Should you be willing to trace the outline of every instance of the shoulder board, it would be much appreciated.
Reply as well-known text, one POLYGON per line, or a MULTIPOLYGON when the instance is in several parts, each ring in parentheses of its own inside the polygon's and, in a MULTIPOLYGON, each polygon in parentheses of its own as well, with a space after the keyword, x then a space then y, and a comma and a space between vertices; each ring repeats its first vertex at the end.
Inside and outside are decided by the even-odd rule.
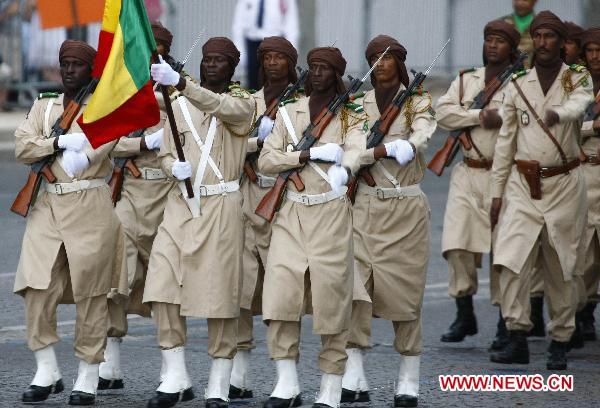
POLYGON ((228 87, 228 93, 232 96, 240 98, 246 99, 250 97, 250 94, 246 89, 242 88, 238 82, 232 82, 228 87))
POLYGON ((411 96, 417 95, 420 96, 426 95, 430 95, 429 91, 425 90, 421 87, 418 87, 418 88, 412 91, 411 96))
POLYGON ((305 89, 302 87, 297 90, 296 94, 300 96, 305 96, 305 89))
POLYGON ((59 95, 59 93, 53 92, 44 92, 39 94, 37 99, 52 98, 57 98, 59 95))
POLYGON ((518 71, 514 74, 512 75, 512 79, 513 81, 525 75, 529 72, 529 70, 523 69, 518 71))
POLYGON ((359 113, 363 113, 364 111, 363 105, 351 102, 349 102, 345 104, 345 108, 354 112, 359 113))
POLYGON ((571 71, 581 73, 586 71, 586 67, 582 65, 577 64, 573 64, 569 66, 569 68, 571 71))
POLYGON ((285 105, 297 102, 300 99, 297 95, 282 101, 281 104, 281 105, 285 105))
POLYGON ((254 94, 258 91, 254 89, 249 88, 251 89, 247 89, 247 92, 251 94, 254 94))
POLYGON ((471 67, 469 68, 461 69, 459 72, 460 77, 466 73, 468 73, 476 71, 477 68, 475 67, 471 67))
POLYGON ((349 100, 352 102, 356 100, 357 99, 363 98, 365 96, 365 92, 363 91, 356 93, 350 96, 349 100))

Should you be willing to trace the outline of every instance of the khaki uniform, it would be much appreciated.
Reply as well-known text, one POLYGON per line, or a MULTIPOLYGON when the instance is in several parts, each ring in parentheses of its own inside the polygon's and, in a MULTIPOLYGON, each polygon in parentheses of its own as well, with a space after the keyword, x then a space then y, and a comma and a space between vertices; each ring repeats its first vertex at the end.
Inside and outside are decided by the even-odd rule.
MULTIPOLYGON (((44 184, 29 214, 13 291, 25 297, 28 326, 28 345, 34 351, 59 341, 56 331, 56 308, 59 303, 75 303, 77 307, 75 343, 76 356, 92 364, 102 362, 106 338, 107 308, 107 296, 109 292, 127 295, 124 239, 120 223, 113 210, 108 185, 59 195, 47 192, 44 184)), ((55 98, 36 100, 25 121, 16 129, 16 159, 23 163, 30 164, 54 153, 53 139, 48 139, 51 127, 64 111, 63 104, 64 95, 55 98)), ((116 143, 108 143, 95 150, 89 145, 84 148, 91 164, 75 179, 86 180, 103 179, 110 174, 112 164, 108 156, 116 143)), ((67 175, 61 166, 62 152, 50 167, 59 183, 69 183, 75 180, 67 175)), ((75 120, 68 133, 82 132, 75 120)))
MULTIPOLYGON (((429 254, 429 240, 430 210, 426 196, 417 185, 423 179, 426 165, 424 154, 428 141, 437 127, 430 111, 431 99, 428 94, 423 96, 414 95, 410 101, 411 110, 405 106, 384 138, 383 144, 399 139, 409 140, 418 149, 415 159, 406 166, 400 166, 395 159, 388 158, 375 161, 373 149, 365 150, 359 159, 360 167, 376 164, 369 169, 379 188, 393 190, 396 182, 402 187, 416 188, 416 193, 405 197, 381 198, 368 194, 365 190, 366 184, 361 177, 353 209, 354 264, 356 279, 351 327, 348 347, 369 347, 371 316, 379 317, 393 322, 395 334, 395 349, 403 355, 419 355, 421 351, 421 312, 429 254)), ((362 103, 369 120, 369 127, 381 116, 375 98, 375 91, 368 91, 357 103, 362 103)), ((399 93, 405 89, 401 84, 399 93)))
MULTIPOLYGON (((218 358, 232 358, 234 354, 242 283, 243 228, 241 192, 237 191, 200 197, 200 191, 208 191, 203 187, 195 193, 194 200, 200 200, 200 216, 194 217, 179 187, 169 191, 163 219, 153 244, 144 291, 143 302, 153 302, 153 312, 158 325, 158 343, 163 348, 182 346, 185 341, 185 327, 162 315, 170 308, 169 316, 189 316, 216 319, 221 326, 209 325, 209 336, 212 340, 222 331, 224 337, 234 339, 232 348, 221 343, 225 348, 211 356, 218 358), (174 345, 173 338, 182 339, 174 345), (156 303, 165 303, 164 307, 156 303)), ((247 93, 239 88, 231 88, 230 93, 216 94, 188 80, 181 96, 172 105, 186 160, 192 164, 192 184, 195 180, 201 153, 190 127, 184 118, 181 103, 187 106, 193 126, 204 144, 212 119, 216 117, 216 131, 210 155, 226 183, 238 180, 241 175, 247 147, 246 135, 251 125, 252 115, 255 109, 255 100, 247 93)), ((172 180, 172 166, 177 157, 170 128, 167 124, 159 157, 163 169, 172 180)), ((207 164, 201 186, 213 186, 220 183, 214 171, 207 164)))
MULTIPOLYGON (((529 295, 531 269, 537 258, 538 246, 540 240, 545 262, 543 278, 551 317, 548 329, 552 338, 557 341, 568 341, 574 329, 576 294, 573 277, 580 252, 580 243, 585 229, 587 208, 585 196, 585 183, 582 168, 578 167, 568 173, 542 179, 542 200, 532 200, 529 188, 524 178, 517 170, 512 160, 537 160, 542 167, 554 167, 562 164, 558 150, 536 122, 532 114, 512 83, 507 86, 504 104, 504 121, 496 146, 491 184, 492 197, 504 197, 505 214, 498 222, 498 238, 494 244, 495 264, 503 267, 500 278, 502 294, 502 312, 509 330, 531 330, 529 295)), ((544 118, 546 109, 552 109, 559 114, 560 122, 550 129, 562 147, 569 162, 579 157, 578 141, 582 114, 592 98, 590 74, 573 72, 564 63, 558 75, 545 97, 542 92, 535 68, 516 80, 540 117, 544 118), (579 84, 568 93, 563 84, 579 84)))
MULTIPOLYGON (((452 171, 443 227, 442 242, 442 253, 449 263, 449 295, 455 298, 474 295, 478 290, 477 269, 480 264, 482 254, 490 252, 493 239, 489 216, 491 201, 489 188, 491 172, 487 169, 470 167, 464 161, 456 164, 452 171)), ((462 75, 464 97, 460 98, 460 76, 453 81, 447 93, 440 98, 436 107, 436 118, 441 128, 451 131, 471 127, 470 135, 474 147, 468 150, 461 146, 463 157, 473 160, 492 162, 495 144, 500 129, 485 129, 481 127, 479 119, 480 109, 468 109, 476 97, 485 87, 485 66, 462 75)), ((493 270, 490 273, 490 286, 492 303, 499 302, 498 283, 498 272, 493 270)), ((494 95, 487 108, 492 109, 501 109, 505 89, 500 89, 494 95)))
MULTIPOLYGON (((325 203, 310 206, 285 198, 272 223, 272 236, 263 289, 263 319, 269 323, 268 343, 272 359, 297 359, 298 323, 304 311, 313 312, 313 332, 322 335, 323 345, 319 359, 319 367, 326 373, 343 374, 347 356, 344 349, 350 319, 353 282, 352 253, 352 222, 350 204, 344 195, 325 203), (296 347, 285 347, 286 353, 278 353, 279 349, 286 343, 296 344, 296 347)), ((363 132, 364 119, 344 108, 331 122, 315 146, 330 143, 340 144, 344 151, 344 165, 354 166, 365 143, 363 132)), ((258 165, 261 172, 274 174, 302 166, 299 161, 300 151, 287 151, 294 144, 279 112, 273 132, 266 140, 260 155, 258 165)), ((309 98, 306 97, 285 106, 298 139, 310 123, 309 98)), ((309 196, 331 192, 331 187, 310 164, 306 164, 301 171, 300 175, 306 187, 302 194, 309 196)), ((314 163, 325 172, 332 163, 314 163)), ((288 182, 288 191, 298 193, 293 184, 288 182)))
MULTIPOLYGON (((528 58, 525 64, 527 68, 532 65, 532 61, 534 50, 533 40, 530 32, 528 27, 525 31, 521 33, 520 41, 518 47, 519 50, 528 53, 528 58)), ((514 18, 514 14, 510 14, 503 17, 500 19, 516 27, 514 18)), ((535 13, 534 16, 535 19, 535 13)))

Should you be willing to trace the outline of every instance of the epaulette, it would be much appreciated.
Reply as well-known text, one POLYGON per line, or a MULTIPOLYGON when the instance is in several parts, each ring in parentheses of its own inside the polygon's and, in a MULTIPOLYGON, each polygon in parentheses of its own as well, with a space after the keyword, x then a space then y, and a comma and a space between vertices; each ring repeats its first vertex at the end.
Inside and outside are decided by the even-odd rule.
POLYGON ((421 85, 414 90, 412 91, 411 96, 417 95, 419 96, 430 95, 429 91, 426 90, 425 91, 421 85))
POLYGON ((280 105, 285 105, 296 102, 301 99, 300 98, 299 95, 295 95, 287 99, 282 101, 280 105))
POLYGON ((248 93, 252 94, 252 95, 256 93, 257 91, 257 90, 250 88, 246 90, 248 91, 248 93))
POLYGON ((357 103, 349 102, 345 104, 345 108, 352 111, 356 113, 363 113, 364 111, 363 105, 357 103))
POLYGON ((349 101, 352 102, 356 100, 364 97, 365 96, 365 92, 363 91, 356 93, 350 96, 349 101))
POLYGON ((240 98, 247 99, 251 96, 250 95, 249 91, 245 89, 240 86, 239 82, 233 82, 228 85, 228 93, 232 96, 240 98))
POLYGON ((530 71, 526 69, 523 69, 516 72, 516 73, 512 75, 512 79, 513 81, 525 75, 530 71))
POLYGON ((580 73, 584 72, 588 69, 583 65, 577 64, 573 64, 569 66, 569 69, 572 71, 580 73))
POLYGON ((466 73, 468 73, 476 71, 477 68, 475 67, 471 67, 469 68, 461 69, 459 72, 460 77, 466 73))
POLYGON ((44 92, 39 94, 37 99, 53 98, 57 98, 59 95, 59 93, 53 92, 44 92))

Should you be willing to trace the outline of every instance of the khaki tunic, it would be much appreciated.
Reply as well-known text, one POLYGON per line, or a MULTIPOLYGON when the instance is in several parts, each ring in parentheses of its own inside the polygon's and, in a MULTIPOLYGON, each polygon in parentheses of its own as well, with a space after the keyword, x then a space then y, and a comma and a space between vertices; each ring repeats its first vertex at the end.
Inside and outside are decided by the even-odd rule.
MULTIPOLYGON (((233 318, 239 315, 242 278, 243 230, 242 207, 242 194, 238 191, 222 195, 216 195, 200 198, 202 216, 194 218, 179 188, 172 188, 169 193, 162 223, 159 227, 150 258, 144 294, 143 302, 160 302, 181 305, 181 315, 208 318, 233 318)), ((217 165, 226 182, 238 180, 241 174, 247 147, 246 134, 250 127, 255 105, 254 99, 246 92, 216 94, 188 80, 182 94, 186 99, 192 121, 200 138, 205 141, 212 115, 217 118, 216 134, 210 155, 217 165)), ((192 166, 192 184, 195 178, 201 152, 184 118, 178 100, 173 103, 176 124, 181 136, 185 158, 192 166)), ((172 166, 177 157, 170 128, 167 123, 159 157, 164 171, 172 178, 172 166)), ((208 164, 202 184, 213 185, 219 182, 208 164)))
MULTIPOLYGON (((495 152, 491 184, 491 197, 505 197, 503 204, 506 209, 498 224, 498 238, 494 245, 495 264, 504 266, 516 273, 520 272, 533 247, 537 242, 543 226, 547 227, 550 241, 557 253, 565 280, 572 279, 579 251, 580 241, 585 229, 586 200, 585 183, 581 166, 566 174, 542 179, 542 200, 532 200, 527 182, 513 164, 513 160, 538 160, 542 167, 558 166, 562 164, 558 150, 536 122, 512 83, 507 86, 504 104, 504 122, 499 134, 495 152)), ((552 109, 559 114, 560 122, 550 129, 564 150, 569 161, 579 157, 578 143, 583 111, 592 100, 591 83, 590 77, 569 94, 562 88, 561 79, 568 68, 564 63, 557 77, 545 97, 541 89, 535 68, 516 80, 540 117, 544 118, 546 109, 552 109)), ((573 84, 589 73, 572 73, 573 84)))
MULTIPOLYGON (((271 188, 262 188, 256 183, 251 182, 247 177, 243 177, 241 189, 244 199, 243 209, 245 236, 243 267, 243 286, 240 304, 243 309, 251 310, 260 315, 261 309, 260 297, 256 302, 255 295, 260 294, 259 290, 263 283, 264 273, 271 237, 271 224, 255 213, 256 207, 271 188)), ((266 110, 264 92, 262 89, 253 95, 257 105, 257 117, 263 114, 266 110)), ((248 140, 248 152, 256 152, 258 148, 256 138, 248 140)), ((254 171, 258 172, 256 160, 252 164, 254 171)))
MULTIPOLYGON (((419 318, 424 293, 429 252, 429 205, 424 193, 415 197, 381 199, 358 191, 353 208, 354 265, 356 274, 360 279, 360 283, 356 284, 354 299, 372 301, 374 316, 394 321, 411 321, 419 318), (365 288, 369 279, 373 280, 373 295, 370 299, 365 288)), ((426 166, 424 151, 436 127, 435 121, 428 109, 431 103, 431 97, 414 95, 411 100, 415 112, 412 116, 412 126, 408 125, 406 118, 407 111, 405 106, 385 137, 383 143, 399 139, 410 140, 418 150, 415 159, 405 166, 400 166, 395 159, 380 159, 379 161, 402 186, 418 184, 423 178, 426 166)), ((371 89, 358 104, 362 103, 371 127, 380 116, 375 97, 375 92, 371 89)), ((375 165, 370 170, 378 187, 389 188, 395 187, 375 165)), ((375 163, 373 149, 363 151, 359 159, 361 167, 375 163)), ((359 183, 365 183, 361 177, 359 183)), ((405 89, 402 85, 399 92, 405 89)))
MULTIPOLYGON (((586 184, 588 212, 587 223, 583 247, 588 248, 591 244, 595 233, 600 237, 600 165, 583 164, 582 166, 586 184)), ((593 121, 585 121, 582 126, 581 135, 583 139, 582 148, 585 154, 590 155, 597 155, 600 144, 600 135, 596 135, 593 129, 593 121)))
MULTIPOLYGON (((447 251, 459 249, 475 253, 487 253, 491 250, 492 235, 489 214, 491 199, 489 192, 491 172, 485 169, 470 168, 462 161, 455 165, 452 171, 448 196, 444 218, 442 238, 442 253, 446 256, 447 251)), ((441 128, 451 131, 474 126, 470 133, 474 144, 484 157, 482 158, 474 148, 467 150, 461 146, 463 156, 477 160, 492 160, 499 129, 491 130, 485 129, 479 125, 479 117, 480 109, 468 109, 474 99, 485 86, 485 66, 463 75, 464 96, 461 105, 459 89, 460 76, 453 81, 447 93, 440 98, 436 107, 436 118, 441 128)), ((493 97, 488 106, 491 109, 500 109, 505 92, 501 88, 493 97)))
MULTIPOLYGON (((313 329, 316 334, 337 334, 348 328, 350 319, 353 283, 352 250, 352 222, 350 206, 345 196, 323 204, 308 206, 285 199, 272 223, 272 236, 263 289, 263 319, 268 320, 299 321, 305 307, 313 309, 313 329), (304 302, 306 285, 310 285, 312 300, 304 302), (305 272, 310 269, 310 281, 305 281, 305 272)), ((278 114, 273 132, 266 140, 259 158, 258 165, 261 172, 274 174, 302 166, 299 161, 300 152, 286 152, 287 146, 294 143, 278 114)), ((343 165, 354 166, 361 151, 365 146, 363 127, 364 118, 350 117, 347 132, 342 133, 342 121, 339 113, 325 130, 315 146, 331 143, 339 144, 345 151, 343 165)), ((311 121, 307 96, 285 106, 299 140, 311 121)), ((308 163, 299 173, 306 187, 304 194, 313 195, 331 191, 331 187, 308 163)), ((326 172, 332 163, 316 163, 326 172)), ((288 190, 297 192, 293 184, 288 181, 288 190)), ((356 115, 351 112, 345 111, 350 115, 356 115)))
MULTIPOLYGON (((127 256, 128 281, 130 292, 130 300, 127 308, 129 313, 136 313, 145 316, 150 316, 150 308, 142 303, 143 291, 151 248, 159 226, 162 220, 168 193, 176 185, 170 180, 147 180, 142 177, 136 179, 126 170, 124 176, 121 198, 116 205, 115 210, 123 226, 126 238, 127 256)), ((122 137, 117 144, 113 152, 113 157, 132 157, 136 166, 140 168, 152 168, 159 169, 158 151, 140 151, 141 138, 132 138, 122 137)), ((166 119, 166 112, 161 109, 161 119, 159 124, 145 131, 145 135, 151 134, 164 127, 166 119)))
MULTIPOLYGON (((13 290, 22 295, 26 288, 46 290, 50 285, 52 269, 60 249, 64 245, 68 259, 67 267, 71 283, 72 293, 65 293, 61 302, 70 302, 107 294, 114 288, 121 294, 127 295, 124 243, 121 225, 113 210, 108 185, 63 195, 49 194, 42 185, 35 204, 29 213, 13 290)), ((36 100, 25 121, 16 129, 16 159, 25 164, 30 164, 54 153, 53 139, 48 139, 44 130, 45 114, 49 100, 51 104, 47 129, 51 127, 64 111, 63 104, 64 94, 57 98, 36 100)), ((107 177, 110 173, 112 165, 109 155, 116 142, 103 145, 95 150, 88 144, 85 150, 91 165, 78 176, 76 180, 87 180, 107 177)), ((59 182, 71 182, 76 179, 68 176, 59 163, 61 152, 50 168, 59 182)), ((68 133, 82 132, 75 120, 68 133)))

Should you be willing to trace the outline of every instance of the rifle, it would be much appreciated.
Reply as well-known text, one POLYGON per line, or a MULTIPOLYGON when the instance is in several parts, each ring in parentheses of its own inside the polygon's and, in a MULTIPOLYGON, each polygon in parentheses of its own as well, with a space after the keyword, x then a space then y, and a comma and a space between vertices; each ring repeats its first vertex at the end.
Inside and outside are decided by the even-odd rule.
MULTIPOLYGON (((366 149, 371 149, 381 144, 385 136, 400 113, 405 103, 412 95, 414 91, 420 88, 429 73, 451 40, 449 38, 447 41, 424 73, 411 70, 414 76, 413 80, 406 89, 398 94, 393 100, 391 104, 387 106, 383 113, 370 129, 370 133, 367 139, 366 149)), ((359 169, 357 176, 349 181, 347 195, 353 205, 354 203, 358 186, 358 178, 362 177, 369 186, 374 187, 376 183, 369 170, 370 166, 359 169)))
MULTIPOLYGON (((310 123, 308 127, 304 130, 302 138, 295 147, 294 151, 301 151, 309 149, 316 143, 339 110, 343 106, 347 103, 351 95, 357 92, 390 48, 388 47, 364 76, 363 78, 355 78, 348 76, 351 82, 349 87, 343 95, 339 95, 329 103, 327 107, 320 112, 315 121, 310 123)), ((263 198, 257 207, 255 213, 270 222, 281 205, 287 186, 287 181, 291 180, 298 191, 303 191, 305 187, 298 173, 304 168, 305 164, 300 167, 287 170, 279 174, 274 185, 263 198)))
MULTIPOLYGON (((308 70, 304 70, 298 66, 297 69, 300 75, 298 78, 297 82, 286 88, 277 99, 273 100, 263 115, 260 116, 255 122, 254 127, 249 137, 254 138, 258 137, 258 132, 261 121, 263 117, 267 116, 273 120, 275 120, 277 112, 277 108, 285 101, 291 97, 300 90, 304 83, 308 74, 308 70)), ((259 145, 259 151, 250 153, 247 154, 243 169, 249 180, 256 182, 258 178, 253 168, 252 163, 258 159, 259 153, 263 145, 259 145)))
MULTIPOLYGON (((450 133, 443 147, 437 151, 429 163, 427 167, 431 171, 438 176, 441 176, 445 167, 449 167, 460 149, 459 140, 467 140, 470 146, 469 136, 469 132, 475 126, 456 130, 450 133)), ((514 63, 509 66, 501 73, 489 82, 486 86, 475 98, 469 109, 482 109, 487 106, 496 92, 506 84, 517 70, 522 69, 523 61, 528 58, 526 53, 522 52, 514 63)))
MULTIPOLYGON (((51 170, 51 166, 56 158, 58 151, 31 164, 31 169, 26 183, 17 195, 11 207, 11 211, 26 218, 30 209, 34 204, 42 182, 42 178, 45 178, 48 183, 52 183, 56 182, 56 178, 51 170)), ((71 100, 68 104, 63 113, 56 121, 52 127, 51 132, 48 138, 58 137, 67 133, 73 122, 78 116, 84 101, 95 89, 98 83, 98 78, 93 78, 88 84, 79 91, 75 99, 71 100)))

